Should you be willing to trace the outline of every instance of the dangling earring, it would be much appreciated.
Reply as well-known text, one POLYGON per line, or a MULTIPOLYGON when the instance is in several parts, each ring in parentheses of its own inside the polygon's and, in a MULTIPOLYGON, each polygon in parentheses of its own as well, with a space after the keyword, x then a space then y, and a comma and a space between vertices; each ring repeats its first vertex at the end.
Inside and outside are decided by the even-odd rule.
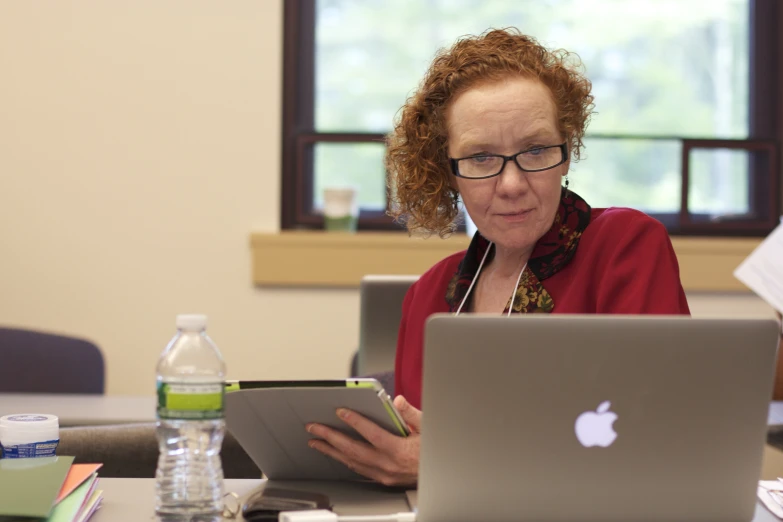
POLYGON ((565 187, 566 191, 568 191, 569 183, 569 179, 567 174, 565 177, 565 187))

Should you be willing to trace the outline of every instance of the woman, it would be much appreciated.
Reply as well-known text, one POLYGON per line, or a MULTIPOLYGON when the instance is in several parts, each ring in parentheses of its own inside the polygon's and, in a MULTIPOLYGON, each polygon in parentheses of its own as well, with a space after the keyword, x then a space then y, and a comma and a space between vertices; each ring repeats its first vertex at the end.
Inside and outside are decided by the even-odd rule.
POLYGON ((387 485, 408 485, 417 481, 424 323, 432 313, 507 313, 690 314, 679 278, 678 264, 667 233, 659 222, 635 210, 625 208, 593 209, 567 186, 570 160, 579 158, 585 129, 593 107, 590 82, 569 64, 570 55, 562 51, 553 52, 513 30, 493 30, 481 36, 463 39, 434 60, 418 92, 405 104, 388 144, 387 167, 392 176, 392 193, 396 194, 396 217, 405 219, 408 229, 445 235, 453 230, 460 197, 478 229, 467 251, 448 257, 428 270, 406 295, 397 346, 395 403, 414 434, 407 438, 395 437, 354 412, 340 410, 337 415, 367 438, 368 443, 358 442, 320 425, 307 426, 310 433, 323 440, 310 441, 312 447, 340 461, 358 473, 387 485))

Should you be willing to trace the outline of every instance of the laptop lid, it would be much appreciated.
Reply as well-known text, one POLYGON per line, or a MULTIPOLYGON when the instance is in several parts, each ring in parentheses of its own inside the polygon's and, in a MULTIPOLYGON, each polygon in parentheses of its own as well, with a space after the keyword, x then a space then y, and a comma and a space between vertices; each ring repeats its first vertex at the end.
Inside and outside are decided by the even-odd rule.
POLYGON ((605 521, 676 520, 740 521, 752 519, 773 382, 779 325, 773 320, 718 320, 654 316, 529 316, 435 315, 426 324, 423 394, 423 421, 418 503, 421 522, 464 520, 501 521, 601 520, 605 521))
POLYGON ((360 344, 358 356, 358 375, 367 375, 394 370, 397 338, 402 314, 402 305, 405 295, 412 284, 418 280, 418 275, 369 275, 363 277, 360 286, 360 344))

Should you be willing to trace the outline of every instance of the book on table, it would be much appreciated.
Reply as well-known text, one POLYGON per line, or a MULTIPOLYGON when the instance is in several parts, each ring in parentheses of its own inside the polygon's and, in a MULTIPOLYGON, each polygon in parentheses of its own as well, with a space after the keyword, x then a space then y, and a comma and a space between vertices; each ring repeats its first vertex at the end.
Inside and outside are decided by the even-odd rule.
POLYGON ((15 520, 22 517, 26 520, 44 520, 52 522, 86 522, 101 505, 103 491, 99 488, 98 471, 102 464, 73 464, 74 457, 64 456, 17 459, 0 459, 0 522, 7 520, 15 520))

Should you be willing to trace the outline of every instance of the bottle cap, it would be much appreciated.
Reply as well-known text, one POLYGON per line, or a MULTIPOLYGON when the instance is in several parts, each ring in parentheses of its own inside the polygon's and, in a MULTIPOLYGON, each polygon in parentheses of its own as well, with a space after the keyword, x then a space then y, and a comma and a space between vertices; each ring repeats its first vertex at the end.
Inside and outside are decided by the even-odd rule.
POLYGON ((0 417, 0 428, 7 428, 20 429, 23 431, 38 430, 42 430, 54 428, 58 428, 58 417, 54 415, 31 413, 26 413, 22 414, 13 414, 0 417))
POLYGON ((201 331, 206 329, 207 323, 207 316, 203 314, 179 314, 176 319, 176 326, 179 330, 190 331, 201 331))

